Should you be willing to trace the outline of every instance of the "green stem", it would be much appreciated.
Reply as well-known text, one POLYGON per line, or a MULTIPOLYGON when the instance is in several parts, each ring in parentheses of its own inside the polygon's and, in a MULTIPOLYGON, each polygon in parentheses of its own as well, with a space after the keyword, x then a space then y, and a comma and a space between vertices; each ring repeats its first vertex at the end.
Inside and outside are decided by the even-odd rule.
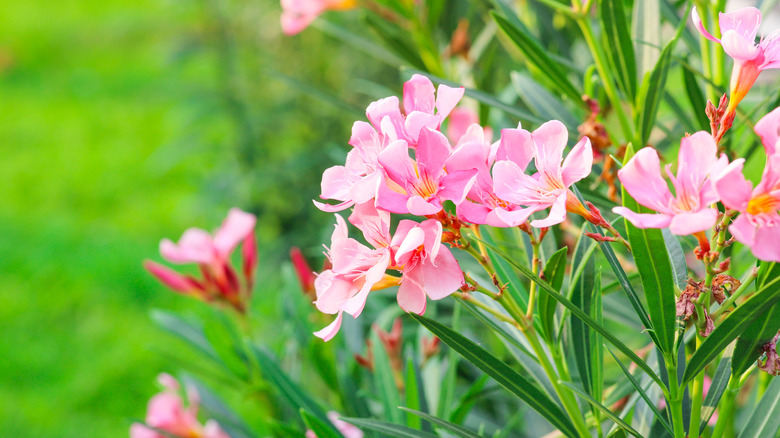
MULTIPOLYGON (((721 49, 716 49, 714 52, 714 62, 715 60, 713 80, 718 87, 726 88, 725 77, 726 77, 725 58, 725 52, 721 49)), ((711 11, 711 16, 714 17, 718 16, 718 13, 725 10, 725 0, 718 0, 711 11)), ((714 25, 719 28, 716 35, 721 35, 719 25, 714 25)))
POLYGON ((592 437, 585 421, 584 416, 581 411, 572 392, 564 388, 560 384, 558 380, 571 381, 566 372, 564 367, 559 367, 557 374, 540 342, 537 334, 531 323, 524 332, 541 365, 549 379, 565 410, 572 420, 581 437, 592 437))
POLYGON ((740 378, 732 375, 729 380, 728 386, 719 404, 719 410, 718 419, 712 434, 711 438, 722 438, 730 421, 728 420, 733 416, 736 397, 740 390, 742 382, 740 378))
POLYGON ((681 388, 678 381, 677 372, 677 366, 676 361, 667 359, 666 362, 667 373, 669 377, 669 405, 671 413, 674 438, 685 438, 685 431, 683 422, 682 405, 684 388, 681 388))
POLYGON ((491 314, 501 321, 509 323, 515 326, 519 329, 522 329, 515 320, 505 315, 486 305, 469 294, 461 292, 455 292, 453 295, 460 299, 464 301, 472 304, 478 307, 491 314))
POLYGON ((594 59, 595 64, 600 77, 601 77, 604 89, 618 117, 625 139, 629 141, 633 139, 633 132, 631 124, 623 108, 622 102, 618 96, 615 86, 614 78, 610 75, 607 60, 601 44, 596 41, 589 18, 586 16, 578 16, 577 23, 581 30, 594 59))
MULTIPOLYGON (((706 85, 707 97, 714 103, 718 103, 718 98, 716 94, 715 88, 712 84, 713 79, 712 56, 712 43, 705 38, 700 38, 700 49, 705 78, 707 78, 706 85)), ((697 0, 696 5, 702 21, 707 28, 711 29, 710 11, 709 2, 702 0, 697 0)))
MULTIPOLYGON (((537 291, 537 283, 532 281, 529 290, 529 301, 527 310, 525 316, 527 320, 532 320, 534 311, 535 310, 537 291)), ((532 244, 533 249, 532 268, 534 275, 538 276, 540 268, 540 249, 541 241, 533 241, 532 244)))
MULTIPOLYGON (((702 369, 694 378, 692 388, 692 401, 689 427, 688 429, 689 433, 695 433, 697 437, 699 436, 698 432, 701 424, 701 413, 703 394, 704 376, 706 375, 702 369)), ((697 349, 701 346, 702 338, 697 333, 696 342, 697 349)))

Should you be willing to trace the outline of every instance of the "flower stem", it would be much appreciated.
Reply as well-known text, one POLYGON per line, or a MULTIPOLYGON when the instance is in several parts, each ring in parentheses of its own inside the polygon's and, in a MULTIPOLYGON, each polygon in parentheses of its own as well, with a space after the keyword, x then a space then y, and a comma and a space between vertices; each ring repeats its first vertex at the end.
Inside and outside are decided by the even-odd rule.
MULTIPOLYGON (((705 374, 702 369, 694 378, 692 388, 692 400, 690 420, 688 432, 696 434, 692 436, 699 436, 698 432, 701 424, 701 412, 703 393, 704 378, 705 374)), ((702 341, 702 337, 697 334, 696 339, 696 344, 697 350, 701 345, 702 341)))
POLYGON ((751 268, 751 270, 746 279, 745 279, 737 290, 733 292, 729 298, 723 302, 719 308, 710 315, 713 320, 719 316, 725 311, 729 309, 734 303, 756 278, 758 273, 758 268, 751 268))
MULTIPOLYGON (((536 304, 537 286, 536 282, 532 281, 529 290, 529 298, 528 307, 525 316, 527 320, 532 320, 536 304)), ((540 239, 532 242, 533 253, 532 264, 532 270, 534 275, 538 276, 540 268, 540 246, 541 244, 540 239)))
POLYGON ((669 379, 669 405, 671 413, 674 438, 685 438, 685 431, 683 422, 682 405, 684 388, 681 388, 678 381, 677 372, 677 362, 672 358, 667 357, 665 362, 669 379))
POLYGON ((719 412, 717 421, 711 437, 714 438, 722 438, 725 433, 727 425, 731 423, 730 420, 733 416, 736 397, 741 389, 742 381, 738 376, 734 376, 732 375, 729 380, 728 386, 722 397, 719 406, 719 412))

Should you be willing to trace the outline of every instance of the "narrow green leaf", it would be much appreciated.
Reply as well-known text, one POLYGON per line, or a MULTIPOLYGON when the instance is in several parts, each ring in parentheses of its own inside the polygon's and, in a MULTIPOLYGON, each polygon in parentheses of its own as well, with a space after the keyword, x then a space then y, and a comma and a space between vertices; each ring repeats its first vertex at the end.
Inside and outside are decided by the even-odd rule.
POLYGON ((231 438, 252 438, 259 435, 254 431, 215 393, 206 385, 198 379, 185 373, 182 380, 186 387, 195 387, 200 401, 200 405, 204 413, 218 422, 220 426, 231 438))
MULTIPOLYGON (((603 367, 604 362, 603 357, 603 341, 601 336, 596 332, 591 330, 590 335, 592 374, 592 389, 591 394, 597 401, 602 401, 604 384, 603 367)), ((600 267, 597 272, 592 294, 590 313, 591 318, 599 324, 603 326, 603 306, 602 283, 602 271, 600 267)))
POLYGON ((494 12, 490 12, 501 30, 505 33, 526 58, 527 62, 540 71, 545 73, 549 78, 549 85, 555 88, 563 95, 567 96, 574 102, 582 102, 580 93, 569 80, 565 73, 566 69, 560 64, 548 56, 547 52, 535 38, 525 29, 518 26, 519 23, 513 22, 509 20, 505 17, 494 12))
POLYGON ((309 413, 316 417, 326 424, 331 424, 325 413, 318 404, 313 401, 304 390, 303 390, 282 370, 277 361, 270 353, 252 344, 251 348, 266 380, 273 385, 284 398, 296 409, 304 409, 309 413))
POLYGON ((600 0, 598 6, 599 15, 602 31, 602 40, 618 77, 618 84, 626 97, 631 101, 635 100, 637 84, 637 77, 636 62, 633 44, 630 33, 630 26, 628 22, 623 0, 600 0))
POLYGON ((215 349, 208 340, 202 327, 192 322, 186 320, 172 313, 156 309, 150 312, 151 319, 161 328, 180 338, 197 351, 214 362, 224 367, 229 371, 231 370, 223 361, 215 349))
POLYGON ((399 57, 407 62, 413 67, 425 70, 425 64, 413 43, 407 39, 408 37, 401 32, 397 27, 393 26, 383 19, 373 14, 365 14, 365 23, 382 39, 385 45, 399 57))
POLYGON ((580 388, 570 382, 560 381, 558 382, 568 387, 579 396, 588 402, 594 407, 603 413, 616 424, 621 428, 632 435, 639 438, 644 438, 643 436, 624 421, 616 414, 594 399, 580 388))
MULTIPOLYGON (((543 272, 544 277, 554 290, 559 291, 561 290, 565 276, 566 266, 566 260, 568 248, 564 247, 552 254, 544 267, 543 272)), ((555 314, 557 305, 556 301, 546 294, 543 294, 538 297, 538 309, 542 334, 550 343, 554 343, 556 338, 555 327, 555 314)))
POLYGON ((695 116, 697 129, 702 130, 708 130, 710 123, 705 112, 706 106, 706 100, 700 86, 692 72, 685 68, 681 69, 687 97, 691 105, 692 112, 695 116))
MULTIPOLYGON (((649 314, 652 321, 659 348, 666 354, 673 352, 676 323, 676 301, 674 276, 663 233, 660 229, 640 229, 636 227, 629 221, 625 219, 625 224, 634 259, 638 270, 648 305, 649 314)), ((639 205, 623 187, 622 194, 623 206, 633 211, 641 213, 650 213, 647 209, 639 205)), ((630 145, 626 151, 624 164, 633 156, 633 150, 630 145)))
MULTIPOLYGON (((591 329, 581 320, 572 315, 570 323, 570 329, 571 343, 574 355, 574 359, 584 390, 588 394, 593 396, 594 376, 591 336, 591 329)), ((595 285, 595 263, 591 257, 584 264, 584 270, 575 284, 571 297, 572 303, 582 310, 586 314, 591 314, 592 297, 595 285)))
POLYGON ((453 412, 450 416, 450 421, 457 424, 462 424, 473 407, 480 398, 485 397, 486 393, 499 389, 498 387, 493 387, 485 391, 486 384, 489 380, 489 376, 483 375, 478 378, 460 398, 453 412))
POLYGON ((439 438, 438 436, 432 433, 420 431, 408 428, 408 427, 386 422, 374 420, 358 418, 341 418, 341 420, 352 424, 364 430, 369 430, 381 433, 391 437, 404 438, 439 438))
POLYGON ((644 0, 636 2, 633 11, 633 36, 636 43, 637 68, 639 77, 643 77, 646 73, 650 72, 657 63, 659 58, 659 48, 661 45, 661 26, 660 7, 659 0, 644 0))
MULTIPOLYGON (((522 308, 527 308, 528 304, 528 293, 509 263, 489 248, 486 251, 495 269, 499 280, 506 283, 507 287, 507 292, 520 304, 522 308)), ((486 235, 484 235, 485 240, 492 244, 492 240, 486 235)))
MULTIPOLYGON (((424 395, 422 389, 418 384, 418 376, 415 363, 412 357, 408 358, 406 366, 406 376, 404 390, 405 388, 406 407, 413 410, 419 410, 421 406, 421 395, 424 395)), ((406 424, 411 428, 420 430, 421 426, 421 422, 418 417, 407 415, 406 424)))
POLYGON ((655 122, 658 109, 661 100, 666 86, 666 81, 671 63, 673 50, 677 42, 684 27, 685 21, 683 21, 678 28, 676 34, 666 45, 652 71, 646 74, 636 100, 635 110, 637 131, 637 138, 635 144, 640 147, 646 145, 655 122))
MULTIPOLYGON (((759 358, 763 351, 763 345, 771 341, 780 329, 780 306, 773 306, 764 317, 756 319, 738 338, 735 346, 734 355, 731 365, 732 375, 739 377, 759 358)), ((780 264, 774 263, 762 263, 756 285, 759 288, 763 287, 767 280, 771 278, 780 276, 780 264)))
POLYGON ((780 379, 773 378, 770 384, 767 388, 763 396, 753 411, 744 428, 739 435, 739 438, 758 438, 775 437, 780 427, 780 379))
MULTIPOLYGON (((662 386, 661 380, 647 363, 637 356, 635 352, 618 339, 608 330, 582 311, 563 295, 553 289, 543 280, 536 275, 527 267, 519 264, 511 259, 507 259, 518 271, 532 281, 536 282, 539 287, 538 290, 548 294, 565 307, 574 315, 581 319, 590 327, 599 333, 609 342, 613 345, 650 376, 655 381, 662 386)), ((502 257, 506 258, 506 256, 494 248, 502 257)))
POLYGON ((462 335, 438 322, 415 314, 409 314, 451 348, 456 351, 465 359, 476 366, 491 377, 503 387, 526 403, 567 436, 576 437, 577 431, 569 418, 552 399, 535 384, 492 355, 487 351, 462 335))
POLYGON ((741 334, 758 318, 765 314, 769 309, 780 301, 780 276, 775 276, 768 279, 756 293, 751 296, 725 317, 705 340, 692 356, 683 376, 682 384, 686 384, 695 376, 730 343, 741 334))
MULTIPOLYGON (((394 423, 399 424, 403 423, 401 412, 397 408, 402 405, 401 399, 389 358, 385 349, 381 348, 373 348, 374 361, 373 359, 374 369, 373 375, 374 379, 375 395, 383 407, 384 418, 394 423)), ((380 346, 382 345, 375 332, 371 334, 373 345, 380 346)))
POLYGON ((733 357, 734 348, 727 348, 717 367, 708 391, 702 406, 702 416, 700 430, 700 435, 703 433, 716 409, 726 388, 731 374, 730 370, 733 357))
POLYGON ((683 249, 678 239, 668 228, 664 228, 662 231, 663 236, 670 259, 675 284, 678 288, 683 289, 686 287, 688 278, 687 266, 683 249))
POLYGON ((650 398, 640 384, 629 371, 609 348, 607 348, 610 353, 637 392, 642 398, 658 420, 673 437, 674 433, 665 416, 660 412, 656 406, 657 401, 650 398))
POLYGON ((302 407, 299 411, 302 418, 307 428, 315 433, 317 438, 340 438, 344 436, 336 430, 334 430, 332 426, 329 426, 330 423, 325 423, 317 417, 305 411, 302 407))
POLYGON ((417 410, 404 408, 402 407, 401 409, 440 427, 448 431, 461 438, 481 438, 481 436, 474 432, 466 428, 441 419, 417 410))
POLYGON ((552 94, 526 74, 514 71, 510 73, 511 81, 520 99, 524 101, 526 105, 542 118, 548 120, 556 119, 561 121, 568 126, 576 126, 580 123, 578 118, 571 112, 552 94))

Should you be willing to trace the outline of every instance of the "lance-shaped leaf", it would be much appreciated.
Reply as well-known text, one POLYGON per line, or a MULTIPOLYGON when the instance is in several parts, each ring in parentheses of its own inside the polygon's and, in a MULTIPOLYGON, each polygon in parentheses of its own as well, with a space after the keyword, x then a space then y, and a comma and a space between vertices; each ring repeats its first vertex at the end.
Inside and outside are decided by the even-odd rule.
POLYGON ((332 428, 329 424, 324 422, 314 415, 308 413, 305 409, 301 408, 300 410, 300 414, 307 428, 314 432, 317 438, 343 438, 342 434, 332 428))
POLYGON ((635 98, 637 86, 636 82, 637 74, 634 48, 630 33, 630 26, 628 22, 623 0, 599 0, 598 9, 602 32, 602 40, 618 78, 618 84, 626 97, 632 102, 635 98))
POLYGON ((363 430, 368 430, 378 432, 385 436, 401 438, 440 438, 433 433, 420 431, 396 424, 381 421, 358 418, 340 418, 344 421, 352 424, 363 430))
POLYGON ((699 434, 701 435, 712 417, 726 388, 731 374, 730 370, 732 361, 733 348, 727 348, 719 363, 711 382, 707 395, 703 401, 702 410, 702 417, 699 434))
POLYGON ((414 314, 409 314, 465 359, 483 371, 503 387, 522 400, 567 436, 576 437, 577 431, 569 418, 553 400, 533 382, 519 373, 475 343, 446 326, 433 320, 414 314))
POLYGON ((521 27, 519 22, 514 22, 499 14, 492 12, 491 14, 501 30, 505 33, 514 44, 524 55, 528 64, 542 72, 549 78, 549 85, 557 90, 563 95, 567 96, 574 102, 582 102, 581 95, 577 89, 569 80, 565 73, 566 69, 560 64, 548 56, 547 52, 536 39, 525 29, 521 27))
POLYGON ((702 343, 693 355, 684 373, 682 384, 686 384, 696 375, 729 344, 740 335, 758 318, 764 315, 780 301, 780 275, 768 278, 756 292, 725 317, 702 343))
POLYGON ((643 82, 636 99, 635 106, 635 119, 637 136, 635 144, 642 148, 647 143, 652 129, 654 125, 659 105, 664 93, 669 70, 672 60, 672 52, 680 36, 685 24, 684 20, 679 26, 675 35, 667 44, 662 52, 653 70, 645 75, 643 82))
MULTIPOLYGON (((666 354, 672 353, 674 345, 674 336, 676 324, 676 302, 674 274, 663 233, 660 229, 638 229, 630 221, 624 220, 635 263, 639 272, 655 334, 658 347, 666 354)), ((640 213, 650 213, 648 209, 639 205, 623 187, 622 193, 623 205, 633 211, 640 213)), ((633 150, 630 145, 626 150, 624 164, 633 156, 633 150)))
MULTIPOLYGON (((555 252, 549 258, 543 270, 544 277, 554 290, 559 291, 561 290, 565 276, 566 266, 566 259, 568 248, 564 247, 555 252)), ((542 334, 548 342, 554 343, 556 338, 555 327, 555 314, 557 305, 556 301, 546 294, 538 295, 538 309, 542 334)))
POLYGON ((402 407, 401 409, 440 427, 457 436, 463 438, 481 438, 480 435, 466 428, 441 419, 417 410, 404 408, 402 407))
POLYGON ((616 414, 584 392, 577 386, 569 382, 561 381, 560 383, 568 387, 579 396, 591 404, 595 408, 603 413, 622 429, 634 436, 638 438, 644 438, 641 434, 629 425, 616 414))
POLYGON ((780 429, 780 379, 774 378, 767 388, 757 406, 753 411, 744 428, 738 438, 763 438, 776 436, 778 429, 780 429))
MULTIPOLYGON (((594 346, 592 342, 590 328, 581 320, 572 315, 570 324, 571 330, 571 342, 574 355, 574 360, 581 379, 583 388, 588 395, 593 395, 594 375, 595 371, 592 354, 594 346)), ((586 314, 591 314, 592 298, 596 284, 595 271, 595 264, 592 257, 583 262, 584 270, 575 284, 571 298, 573 303, 581 309, 586 314)))
POLYGON ((692 110, 695 117, 695 122, 699 130, 704 129, 705 130, 709 128, 709 121, 705 112, 706 106, 706 100, 698 82, 693 73, 688 68, 682 68, 681 71, 682 71, 686 94, 691 105, 692 110))

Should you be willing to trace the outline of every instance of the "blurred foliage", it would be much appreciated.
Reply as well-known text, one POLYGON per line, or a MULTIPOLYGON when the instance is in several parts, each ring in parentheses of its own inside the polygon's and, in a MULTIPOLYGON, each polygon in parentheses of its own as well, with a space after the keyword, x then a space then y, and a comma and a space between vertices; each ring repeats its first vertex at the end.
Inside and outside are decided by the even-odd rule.
POLYGON ((175 340, 160 335, 147 316, 151 307, 204 312, 203 306, 166 291, 141 269, 142 258, 157 258, 157 242, 163 237, 177 238, 187 227, 216 228, 229 207, 238 206, 260 215, 261 279, 267 278, 255 303, 274 314, 279 301, 278 264, 292 243, 317 253, 331 218, 312 207, 322 169, 343 160, 347 145, 329 139, 348 139, 351 122, 360 114, 344 111, 344 104, 362 108, 376 97, 359 84, 359 77, 397 77, 397 73, 335 46, 330 38, 313 31, 292 39, 280 36, 278 1, 169 0, 52 2, 0 2, 0 131, 0 350, 0 437, 124 436, 132 418, 142 418, 148 398, 155 392, 154 378, 160 370, 179 371, 169 358, 182 350, 175 340), (346 100, 346 104, 303 93, 303 83, 346 100))

